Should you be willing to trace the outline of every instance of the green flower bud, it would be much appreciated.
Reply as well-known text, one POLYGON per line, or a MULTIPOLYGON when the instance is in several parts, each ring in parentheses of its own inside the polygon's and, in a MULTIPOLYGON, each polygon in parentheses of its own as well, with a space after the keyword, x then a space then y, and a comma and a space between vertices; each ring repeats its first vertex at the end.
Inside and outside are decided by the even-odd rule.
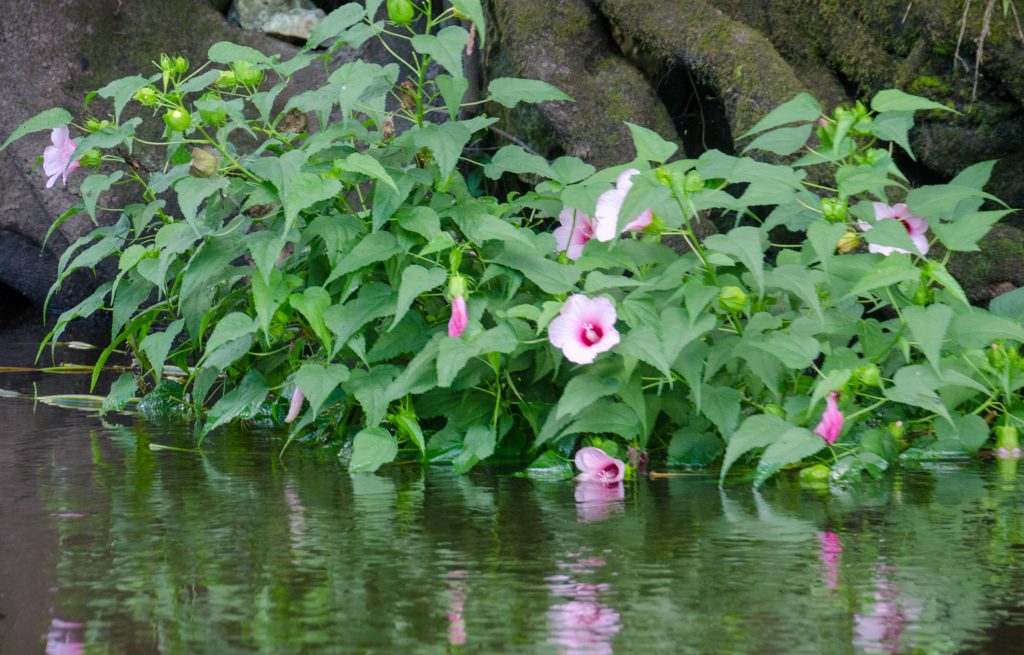
POLYGON ((870 364, 856 369, 855 374, 857 380, 863 385, 871 387, 879 387, 881 380, 881 372, 878 366, 874 364, 870 364))
POLYGON ((719 294, 719 300, 723 308, 730 312, 737 313, 743 310, 747 303, 748 299, 747 293, 739 287, 733 286, 721 287, 719 294))
POLYGON ((849 230, 839 240, 837 243, 837 251, 841 254, 846 254, 856 249, 860 243, 860 239, 858 235, 855 231, 849 230))
POLYGON ((174 71, 174 61, 165 53, 161 53, 160 58, 159 67, 162 72, 168 74, 174 71))
POLYGON ((399 25, 405 25, 411 23, 415 16, 415 8, 410 0, 387 0, 387 11, 389 19, 399 25))
POLYGON ((150 86, 146 86, 136 92, 133 97, 136 101, 145 106, 153 106, 159 101, 159 97, 155 89, 150 86))
POLYGON ((454 271, 458 271, 461 265, 462 257, 462 251, 458 248, 453 248, 449 253, 449 260, 450 270, 454 271))
POLYGON ((215 84, 218 88, 231 88, 237 86, 238 82, 236 74, 233 70, 221 70, 219 73, 219 77, 215 84))
POLYGON ((685 176, 683 184, 686 193, 696 193, 704 189, 704 183, 702 177, 697 171, 691 170, 685 176))
POLYGON ((177 108, 167 111, 162 117, 164 121, 171 130, 175 131, 184 132, 191 124, 191 117, 188 111, 181 108, 177 108))
POLYGON ((1006 350, 1001 344, 993 343, 987 351, 986 353, 989 364, 996 370, 1003 370, 1007 365, 1009 361, 1006 350))
POLYGON ((259 86, 263 78, 263 71, 255 67, 251 62, 240 60, 235 62, 231 65, 238 82, 246 86, 259 86))
POLYGON ((96 149, 90 149, 81 155, 78 162, 83 166, 95 168, 99 166, 102 160, 102 155, 100 151, 96 149))
POLYGON ((822 198, 820 202, 820 208, 826 220, 830 222, 842 222, 846 220, 847 212, 847 200, 834 198, 822 198))
POLYGON ((101 123, 98 119, 94 118, 88 118, 85 122, 85 127, 87 131, 94 132, 101 130, 101 123))
POLYGON ((184 57, 179 55, 173 58, 173 65, 174 71, 180 74, 183 74, 187 72, 189 67, 189 61, 184 57))
POLYGON ((891 436, 897 441, 901 441, 905 437, 906 429, 903 421, 896 421, 888 423, 887 428, 891 436))
POLYGON ((466 297, 466 285, 465 278, 460 275, 454 275, 449 278, 448 284, 449 292, 452 298, 466 297))

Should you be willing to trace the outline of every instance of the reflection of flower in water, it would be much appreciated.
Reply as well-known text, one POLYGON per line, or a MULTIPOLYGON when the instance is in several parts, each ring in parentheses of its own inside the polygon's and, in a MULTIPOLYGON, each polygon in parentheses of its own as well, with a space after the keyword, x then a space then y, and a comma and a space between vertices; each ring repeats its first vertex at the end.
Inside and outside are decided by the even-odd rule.
POLYGON ((575 490, 575 496, 578 522, 593 522, 607 519, 611 513, 623 510, 624 487, 622 482, 607 485, 601 482, 591 481, 582 481, 577 483, 575 490))
MULTIPOLYGON (((568 602, 553 605, 548 611, 549 633, 548 642, 559 646, 559 652, 569 655, 598 654, 613 653, 611 639, 621 630, 620 617, 615 610, 601 602, 600 595, 609 592, 609 585, 602 583, 586 583, 577 581, 570 575, 562 574, 548 577, 549 588, 555 597, 568 598, 568 602)), ((576 558, 568 563, 559 563, 559 567, 565 569, 576 575, 593 573, 606 563, 599 557, 584 557, 585 552, 570 554, 576 558)))
POLYGON ((84 627, 83 623, 64 621, 60 619, 54 618, 47 634, 46 655, 81 655, 84 651, 84 645, 74 632, 84 627))
POLYGON ((285 486, 284 497, 288 512, 289 530, 291 537, 292 549, 296 552, 292 562, 297 565, 303 560, 298 555, 305 547, 305 536, 306 510, 293 485, 289 483, 285 486))
POLYGON ((854 618, 854 646, 871 653, 894 653, 903 652, 909 646, 903 643, 903 634, 908 625, 918 620, 921 614, 923 606, 920 600, 903 597, 896 583, 892 580, 890 568, 880 565, 876 570, 875 581, 874 602, 869 611, 857 613, 854 618))
POLYGON ((469 576, 469 572, 465 570, 453 570, 448 573, 450 579, 448 583, 450 596, 448 616, 449 622, 448 635, 449 643, 453 645, 464 645, 467 638, 465 620, 463 616, 465 601, 468 590, 468 586, 465 581, 469 576))
POLYGON ((831 590, 836 588, 839 583, 841 556, 843 548, 838 534, 830 530, 817 534, 820 544, 819 559, 823 567, 822 581, 831 590))

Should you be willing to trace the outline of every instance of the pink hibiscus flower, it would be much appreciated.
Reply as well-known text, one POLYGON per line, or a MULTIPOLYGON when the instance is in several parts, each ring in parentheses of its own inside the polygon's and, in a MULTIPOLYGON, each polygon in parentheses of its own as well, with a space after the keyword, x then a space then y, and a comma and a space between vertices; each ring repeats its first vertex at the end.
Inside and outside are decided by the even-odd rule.
POLYGON ((609 486, 620 482, 624 479, 625 465, 622 461, 612 457, 599 448, 593 447, 585 447, 577 451, 574 461, 576 466, 581 472, 575 480, 586 482, 599 482, 609 486))
MULTIPOLYGON (((906 204, 901 203, 891 206, 875 201, 873 205, 876 220, 894 219, 902 222, 907 231, 910 238, 920 255, 926 255, 929 250, 929 243, 926 233, 929 227, 928 222, 923 218, 912 215, 906 204)), ((869 244, 868 252, 882 254, 887 256, 894 253, 912 254, 905 249, 874 244, 869 244)), ((871 230, 872 226, 861 221, 858 226, 864 232, 871 230)))
POLYGON ((556 239, 557 245, 556 252, 565 252, 570 260, 577 260, 581 255, 584 244, 594 236, 594 229, 590 217, 584 213, 566 206, 559 215, 560 226, 554 230, 553 235, 556 239))
POLYGON ((559 316, 552 320, 548 328, 550 342, 562 350, 566 358, 575 363, 582 364, 592 363, 598 354, 609 350, 619 343, 620 336, 614 325, 617 319, 616 311, 611 301, 605 298, 589 298, 581 294, 574 294, 567 299, 560 312, 559 316))
MULTIPOLYGON (((618 235, 618 222, 624 201, 633 184, 631 178, 641 172, 637 169, 631 168, 621 173, 616 180, 616 187, 602 194, 598 199, 593 224, 593 230, 594 238, 604 242, 614 240, 618 235)), ((652 222, 652 214, 650 209, 645 209, 624 227, 623 231, 629 230, 640 231, 652 222)))
POLYGON ((467 313, 467 307, 465 299, 463 296, 452 297, 451 306, 451 316, 448 325, 448 333, 449 337, 461 337, 467 325, 468 320, 467 313))
POLYGON ((827 406, 819 423, 814 430, 815 434, 823 438, 828 445, 833 445, 842 431, 844 421, 844 417, 838 408, 837 400, 839 396, 838 392, 833 392, 829 394, 827 401, 827 406))
POLYGON ((58 177, 62 177, 64 183, 66 186, 68 175, 80 166, 79 161, 70 159, 78 146, 69 137, 69 131, 67 126, 55 128, 51 133, 51 140, 53 145, 46 147, 43 154, 43 165, 44 173, 49 176, 46 186, 48 189, 54 185, 58 177))

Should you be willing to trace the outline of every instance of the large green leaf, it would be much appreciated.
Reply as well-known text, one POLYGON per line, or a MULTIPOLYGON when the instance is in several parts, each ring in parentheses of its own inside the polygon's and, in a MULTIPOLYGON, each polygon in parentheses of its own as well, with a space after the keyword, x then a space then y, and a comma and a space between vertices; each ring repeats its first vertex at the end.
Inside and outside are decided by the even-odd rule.
POLYGON ((943 304, 934 304, 927 307, 911 306, 903 310, 903 316, 918 347, 937 372, 939 369, 939 363, 942 344, 954 315, 953 308, 943 304))
POLYGON ((402 276, 397 299, 394 318, 388 331, 393 330, 404 316, 415 299, 421 295, 443 284, 447 279, 447 273, 443 268, 435 267, 428 269, 418 265, 411 265, 402 271, 402 276))
POLYGON ((462 452, 457 455, 453 461, 456 472, 463 473, 467 472, 479 462, 491 456, 494 452, 497 441, 497 435, 493 426, 487 425, 473 425, 466 433, 462 452))
POLYGON ((358 296, 342 305, 333 305, 324 312, 324 321, 336 338, 335 353, 345 346, 352 337, 368 322, 389 314, 395 310, 395 296, 389 287, 383 283, 373 282, 363 287, 358 296))
POLYGON ((392 462, 398 454, 397 440, 391 434, 381 427, 369 427, 359 432, 354 438, 352 454, 348 468, 351 473, 362 472, 371 473, 376 471, 380 466, 392 462))
POLYGON ((71 123, 73 119, 72 115, 66 110, 62 108, 52 108, 43 111, 19 125, 0 146, 0 151, 4 150, 10 143, 28 134, 39 131, 50 130, 65 126, 71 123))
POLYGON ((798 462, 815 454, 827 446, 826 442, 820 437, 803 428, 789 426, 785 431, 767 446, 757 466, 754 484, 755 488, 760 487, 765 481, 784 467, 798 462))
POLYGON ((266 55, 251 47, 222 41, 214 44, 208 49, 208 57, 213 63, 227 64, 231 64, 238 61, 246 61, 258 65, 270 65, 270 60, 266 55))
POLYGON ((375 232, 360 240, 348 254, 340 259, 329 275, 324 284, 328 284, 342 276, 374 263, 385 260, 402 251, 402 248, 390 232, 375 232))
POLYGON ((161 332, 150 333, 141 342, 140 347, 152 367, 154 376, 157 380, 161 380, 163 366, 176 338, 184 325, 184 321, 180 319, 171 323, 161 332))
POLYGON ((485 14, 481 0, 451 0, 451 4, 462 14, 470 19, 476 28, 476 35, 479 40, 481 49, 485 45, 486 31, 487 33, 485 14))
POLYGON ((517 242, 506 242, 501 253, 494 258, 495 262, 512 268, 521 272, 544 292, 552 294, 563 294, 569 292, 574 287, 580 276, 580 270, 577 266, 559 264, 537 253, 536 249, 527 247, 517 242))
POLYGON ((513 108, 518 102, 536 103, 552 101, 572 101, 572 98, 552 85, 542 81, 536 80, 512 78, 494 78, 488 85, 488 94, 490 99, 509 108, 513 108))
POLYGON ((231 312, 218 320, 206 345, 207 352, 212 352, 221 346, 255 332, 257 328, 256 322, 249 316, 240 312, 231 312))
POLYGON ((780 155, 790 155, 805 146, 811 134, 813 125, 809 123, 802 126, 775 129, 759 136, 744 148, 742 152, 745 153, 751 150, 760 150, 780 155))
POLYGON ((506 322, 495 327, 471 337, 444 337, 440 340, 437 361, 437 384, 441 387, 449 387, 454 383, 457 375, 472 358, 489 353, 510 353, 520 344, 514 332, 506 322))
POLYGON ((295 376, 295 382, 310 404, 311 411, 314 416, 318 414, 321 407, 330 395, 340 384, 349 378, 349 369, 341 364, 320 364, 307 362, 303 364, 295 376))
POLYGON ((447 178, 455 167, 462 152, 472 135, 469 129, 459 122, 448 122, 440 125, 432 124, 417 129, 413 134, 413 140, 417 147, 429 149, 433 155, 443 178, 447 178))
POLYGON ((236 418, 249 419, 256 415, 266 397, 268 389, 265 379, 258 371, 251 369, 246 374, 238 386, 226 394, 208 411, 206 423, 199 429, 200 443, 212 431, 236 418))
POLYGON ((799 94, 771 111, 740 137, 741 139, 760 132, 789 123, 800 122, 810 122, 816 120, 822 112, 822 108, 816 99, 808 93, 804 92, 799 94))
POLYGON ((462 60, 464 51, 468 42, 469 34, 464 28, 458 26, 450 25, 439 31, 436 35, 418 34, 411 39, 411 44, 416 52, 430 56, 453 76, 457 78, 464 78, 462 60))
POLYGON ((764 241, 762 233, 756 228, 748 226, 735 228, 727 233, 709 236, 705 241, 707 248, 712 251, 722 253, 735 258, 743 264, 751 274, 759 297, 763 296, 764 288, 764 241))
POLYGON ((656 132, 645 127, 626 122, 626 126, 630 131, 636 150, 638 159, 662 163, 666 162, 679 148, 678 144, 668 141, 656 132))
POLYGON ((361 153, 353 153, 343 160, 335 160, 335 166, 341 170, 351 171, 361 173, 386 184, 397 193, 399 189, 392 177, 387 173, 382 165, 373 157, 367 154, 361 153))
POLYGON ((754 449, 766 447, 778 439, 786 432, 794 427, 781 418, 769 414, 753 415, 746 419, 729 439, 727 444, 725 456, 720 474, 720 483, 724 481, 727 474, 733 465, 740 457, 754 449))
POLYGON ((331 297, 327 290, 321 287, 308 287, 299 294, 291 294, 288 299, 291 306, 301 313, 327 351, 331 353, 331 336, 326 324, 324 314, 331 305, 331 297))
POLYGON ((148 80, 140 76, 129 76, 111 82, 96 92, 101 97, 113 100, 115 122, 120 122, 120 116, 122 111, 125 106, 132 98, 135 93, 148 84, 148 80))
POLYGON ((957 112, 942 104, 922 97, 911 95, 896 89, 886 89, 879 92, 872 98, 871 105, 872 110, 876 112, 901 111, 912 111, 932 109, 957 112))
MULTIPOLYGON (((331 12, 316 24, 302 50, 307 50, 319 47, 328 39, 335 39, 347 29, 361 20, 364 15, 363 7, 358 3, 352 2, 341 6, 331 12)), ((372 19, 372 15, 367 17, 372 19)))
POLYGON ((545 158, 528 152, 518 145, 509 145, 501 148, 494 155, 490 163, 485 166, 484 173, 489 179, 498 179, 506 172, 518 174, 533 174, 548 178, 553 178, 557 176, 545 158))
POLYGON ((743 394, 737 390, 729 387, 717 387, 704 384, 701 391, 703 400, 701 406, 702 413, 716 425, 720 431, 730 442, 739 418, 743 394))
POLYGON ((574 377, 566 384, 555 411, 556 419, 572 417, 601 399, 616 393, 620 387, 617 379, 590 374, 582 374, 574 377))

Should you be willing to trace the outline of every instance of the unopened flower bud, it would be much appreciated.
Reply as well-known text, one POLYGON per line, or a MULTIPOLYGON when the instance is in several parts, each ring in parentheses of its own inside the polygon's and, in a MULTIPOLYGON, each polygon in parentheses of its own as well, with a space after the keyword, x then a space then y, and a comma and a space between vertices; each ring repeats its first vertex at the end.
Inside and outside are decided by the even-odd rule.
POLYGON ((465 278, 460 275, 454 275, 449 278, 448 286, 451 297, 456 298, 465 297, 466 291, 466 285, 465 278))
POLYGON ((684 190, 688 193, 696 193, 702 191, 704 187, 704 183, 700 174, 696 170, 691 170, 685 175, 683 184, 684 190))
POLYGON ((160 70, 166 74, 170 73, 174 71, 174 63, 171 57, 170 57, 165 53, 161 53, 159 66, 160 70))
POLYGON ((856 249, 860 242, 858 234, 851 230, 845 233, 839 240, 837 243, 837 251, 842 254, 848 253, 856 249))
POLYGON ((881 372, 879 368, 876 364, 870 364, 856 369, 855 374, 858 381, 865 386, 874 387, 879 387, 881 380, 881 372))
POLYGON ((415 8, 410 0, 387 0, 386 6, 389 19, 399 25, 405 25, 411 22, 415 16, 415 8))
POLYGON ((449 253, 449 260, 450 270, 454 271, 458 271, 461 265, 462 257, 462 251, 458 248, 453 248, 449 253))
POLYGON ((1001 344, 993 343, 986 352, 989 364, 996 370, 1003 370, 1006 366, 1008 362, 1008 359, 1005 348, 1001 344))
POLYGON ((155 89, 150 86, 146 86, 136 92, 133 97, 136 101, 145 106, 153 106, 158 102, 159 98, 155 89))
POLYGON ((96 149, 90 149, 81 155, 78 160, 80 165, 94 168, 99 166, 102 160, 102 155, 100 151, 96 149))
POLYGON ((826 220, 830 222, 841 222, 845 221, 847 214, 847 203, 846 199, 828 198, 821 198, 820 204, 821 210, 826 220))
POLYGON ((192 158, 190 164, 189 174, 195 177, 208 178, 216 174, 220 167, 221 159, 219 155, 207 148, 194 148, 191 150, 192 158))
POLYGON ((1002 448, 1012 452, 1015 449, 1020 449, 1019 438, 1019 431, 1014 425, 999 425, 994 428, 996 439, 996 449, 1002 448))
POLYGON ((175 108, 166 112, 162 117, 164 121, 171 130, 176 131, 183 132, 188 129, 191 124, 191 117, 188 111, 181 108, 175 108))
POLYGON ((240 60, 235 62, 231 65, 238 82, 246 86, 259 86, 263 78, 263 72, 250 62, 244 60, 240 60))
POLYGON ((237 76, 233 70, 221 70, 219 73, 219 77, 215 83, 217 87, 224 88, 228 88, 236 86, 238 83, 237 76))
POLYGON ((88 118, 85 122, 85 127, 87 131, 94 132, 101 130, 101 123, 98 119, 94 118, 88 118))
POLYGON ((189 61, 184 57, 178 54, 173 60, 174 71, 180 74, 183 74, 187 72, 189 67, 189 61))
POLYGON ((901 441, 904 437, 906 433, 906 429, 903 421, 893 421, 888 424, 887 428, 891 436, 897 441, 901 441))
POLYGON ((730 312, 736 313, 742 311, 746 305, 748 300, 748 295, 744 290, 736 286, 727 286, 721 288, 719 294, 719 300, 723 308, 730 312))

